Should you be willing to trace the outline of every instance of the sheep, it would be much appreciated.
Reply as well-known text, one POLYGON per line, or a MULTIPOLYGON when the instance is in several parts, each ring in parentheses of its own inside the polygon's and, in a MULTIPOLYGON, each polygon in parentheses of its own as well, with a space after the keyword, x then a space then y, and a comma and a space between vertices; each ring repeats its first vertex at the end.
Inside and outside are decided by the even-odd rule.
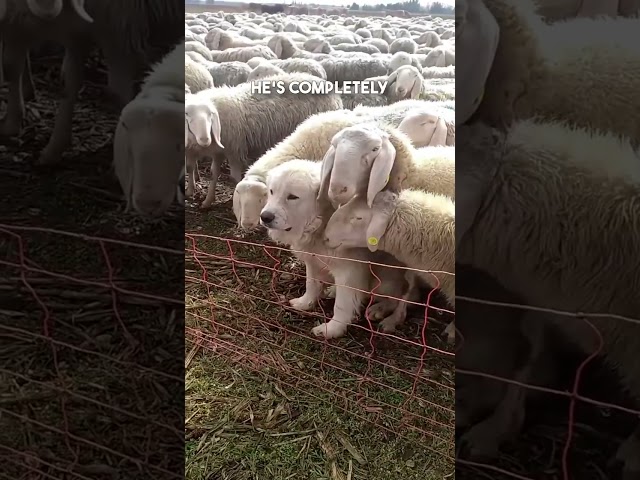
POLYGON ((455 65, 455 55, 453 51, 445 46, 441 45, 432 49, 426 56, 424 63, 424 66, 429 67, 446 67, 451 65, 455 65))
POLYGON ((199 53, 195 51, 185 51, 185 56, 196 62, 206 66, 210 63, 210 61, 199 53))
POLYGON ((211 60, 219 63, 235 61, 247 63, 245 62, 255 57, 261 57, 269 60, 278 58, 267 46, 261 45, 258 45, 250 47, 244 47, 230 48, 223 51, 211 51, 211 60))
POLYGON ((387 68, 383 61, 373 58, 332 58, 321 60, 320 63, 326 72, 328 81, 351 81, 364 80, 371 77, 386 75, 387 68))
POLYGON ((184 71, 185 84, 189 87, 190 93, 194 93, 214 87, 214 80, 206 67, 199 63, 193 61, 187 56, 185 56, 184 71))
POLYGON ((333 49, 346 52, 354 52, 365 53, 371 55, 377 53, 381 53, 379 49, 373 45, 364 43, 360 44, 340 43, 341 44, 334 45, 333 49))
POLYGON ((239 182, 251 156, 258 157, 287 136, 303 121, 313 114, 325 111, 342 109, 342 102, 338 94, 307 95, 303 96, 292 94, 288 88, 291 82, 305 82, 316 83, 325 81, 306 74, 288 74, 271 77, 274 82, 283 82, 286 91, 282 95, 253 93, 251 84, 245 83, 235 87, 220 87, 187 96, 185 110, 190 135, 187 156, 212 156, 212 177, 206 198, 202 204, 202 208, 208 208, 215 199, 215 188, 223 156, 227 158, 230 163, 231 176, 235 182, 239 182))
POLYGON ((202 56, 208 61, 212 61, 212 54, 210 50, 204 45, 196 41, 187 41, 185 44, 185 52, 195 52, 202 56))
POLYGON ((328 41, 330 45, 337 45, 342 43, 346 43, 357 44, 361 43, 361 39, 351 35, 336 35, 334 36, 329 38, 328 41))
POLYGON ((271 62, 276 66, 288 73, 293 73, 297 72, 302 73, 307 73, 326 80, 327 77, 326 72, 320 63, 316 60, 299 58, 290 58, 285 60, 272 60, 271 62))
POLYGON ((408 138, 397 130, 377 124, 364 123, 342 129, 332 138, 331 145, 323 158, 322 179, 322 191, 326 191, 329 198, 333 205, 345 204, 357 194, 364 196, 370 207, 376 195, 383 190, 399 192, 401 188, 419 188, 455 198, 455 150, 450 147, 432 147, 415 150, 412 146, 408 138))
POLYGON ((381 53, 385 53, 385 54, 389 52, 389 44, 383 40, 381 39, 376 38, 372 38, 367 40, 362 44, 367 45, 372 45, 376 47, 381 53))
POLYGON ((123 108, 115 131, 113 161, 114 169, 124 194, 126 202, 126 212, 134 210, 143 215, 157 216, 165 212, 176 197, 176 180, 183 165, 185 143, 179 135, 179 125, 184 114, 184 94, 181 87, 183 74, 181 70, 184 44, 180 43, 155 66, 146 78, 138 95, 123 108))
POLYGON ((216 86, 236 86, 247 81, 252 70, 247 64, 237 61, 228 61, 230 62, 218 63, 214 63, 212 62, 208 64, 208 70, 211 75, 216 86))
MULTIPOLYGON (((563 144, 562 149, 549 148, 544 138, 519 140, 511 134, 518 124, 505 132, 477 123, 463 128, 457 161, 461 164, 458 180, 462 197, 462 226, 456 230, 456 253, 459 262, 484 271, 503 284, 507 284, 530 305, 568 312, 597 313, 601 316, 588 319, 600 334, 595 336, 591 327, 580 321, 562 316, 554 316, 553 325, 584 352, 595 352, 602 338, 602 354, 606 363, 616 370, 624 386, 636 402, 640 402, 640 376, 636 374, 638 325, 620 321, 612 316, 640 318, 640 298, 637 294, 640 276, 636 253, 639 249, 636 220, 640 217, 640 193, 637 164, 632 168, 628 151, 633 151, 629 138, 605 154, 609 162, 602 162, 602 153, 615 136, 583 132, 581 145, 563 144), (521 188, 535 184, 535 189, 521 188)), ((618 448, 616 459, 623 463, 625 479, 638 475, 637 451, 640 428, 618 448)), ((475 444, 492 441, 501 425, 491 425, 491 435, 474 437, 475 444)), ((557 124, 555 136, 576 135, 568 125, 557 124)))
POLYGON ((455 66, 452 65, 447 67, 427 67, 422 69, 422 74, 424 79, 441 78, 455 78, 455 66))
POLYGON ((418 48, 416 42, 409 38, 398 38, 392 42, 389 47, 389 52, 392 54, 401 51, 411 54, 415 53, 418 48))
POLYGON ((262 63, 254 68, 249 75, 247 79, 248 82, 255 80, 257 80, 276 75, 285 74, 286 72, 282 69, 272 64, 268 63, 262 63))
POLYGON ((356 93, 343 95, 343 101, 346 108, 354 108, 358 105, 376 106, 380 106, 384 105, 408 98, 415 99, 419 98, 423 90, 423 84, 424 80, 420 72, 412 66, 404 66, 387 76, 373 77, 365 80, 373 87, 382 89, 382 93, 356 93))
POLYGON ((418 147, 435 146, 455 146, 455 116, 454 112, 449 112, 445 109, 439 108, 430 105, 422 109, 418 109, 408 113, 399 125, 398 129, 407 135, 411 140, 413 145, 418 147))
POLYGON ((52 164, 58 161, 71 142, 73 108, 81 85, 85 59, 93 42, 97 43, 104 55, 109 75, 109 89, 116 94, 118 103, 124 105, 135 96, 135 84, 144 74, 145 68, 163 55, 166 47, 171 47, 183 37, 183 29, 176 20, 180 14, 175 4, 150 5, 120 0, 105 2, 98 0, 70 1, 70 8, 59 8, 60 2, 49 2, 48 6, 55 10, 40 9, 34 2, 11 1, 2 29, 5 71, 9 85, 9 94, 5 118, 0 123, 0 136, 15 136, 20 135, 25 106, 19 89, 29 46, 33 42, 54 38, 65 46, 65 58, 63 62, 65 93, 58 106, 55 124, 50 139, 37 160, 37 164, 52 164), (162 44, 152 45, 150 40, 159 30, 163 31, 162 44))
POLYGON ((333 50, 331 44, 325 39, 321 37, 312 37, 304 42, 303 47, 304 50, 314 53, 318 53, 331 54, 333 50))
POLYGON ((583 18, 547 25, 533 12, 533 6, 505 0, 492 0, 485 3, 500 28, 500 37, 496 53, 485 83, 476 88, 485 92, 477 108, 471 109, 481 121, 496 127, 502 127, 516 120, 536 116, 549 119, 562 118, 577 126, 604 131, 612 131, 640 143, 640 121, 638 117, 637 86, 634 82, 640 66, 636 49, 631 46, 628 39, 638 31, 639 20, 627 18, 583 18), (594 101, 593 92, 611 92, 611 85, 615 85, 615 95, 609 95, 601 101, 594 101), (557 50, 559 35, 567 36, 571 41, 557 50), (590 85, 588 89, 577 87, 586 84, 590 85))
MULTIPOLYGON (((306 288, 303 296, 290 300, 290 305, 299 310, 306 311, 312 309, 319 300, 323 284, 334 278, 336 287, 334 316, 327 324, 315 326, 312 330, 312 334, 330 339, 342 336, 361 308, 367 296, 364 292, 371 289, 373 278, 368 263, 351 261, 352 259, 367 260, 388 265, 399 265, 397 261, 383 252, 370 253, 365 249, 327 249, 323 244, 322 237, 323 225, 331 215, 332 209, 326 202, 316 202, 319 186, 319 164, 306 160, 291 160, 270 171, 267 177, 268 197, 266 204, 260 215, 262 223, 267 227, 270 238, 293 249, 297 258, 306 264, 306 288), (297 196, 295 205, 287 199, 292 195, 297 196), (318 255, 326 256, 319 260, 318 255)), ((377 277, 381 279, 386 293, 401 292, 398 288, 398 280, 403 280, 405 274, 395 269, 378 265, 370 265, 377 277)))
POLYGON ((450 305, 455 309, 455 279, 453 274, 455 266, 455 202, 449 197, 419 190, 405 189, 398 193, 385 191, 378 194, 372 206, 368 206, 365 198, 356 195, 346 204, 337 209, 329 219, 324 230, 324 243, 329 248, 367 248, 372 252, 384 251, 403 264, 412 266, 416 275, 430 285, 436 284, 444 295, 450 305))
POLYGON ((232 34, 219 28, 212 28, 206 35, 204 40, 207 47, 211 50, 226 50, 230 48, 246 47, 255 46, 257 42, 244 37, 232 34))
POLYGON ((429 31, 420 35, 416 40, 417 43, 426 47, 430 47, 432 48, 438 46, 442 44, 442 42, 438 34, 433 31, 429 31))
POLYGON ((391 56, 388 65, 388 73, 392 73, 401 67, 407 65, 413 66, 419 70, 422 70, 422 66, 416 57, 408 53, 404 52, 397 52, 391 56))

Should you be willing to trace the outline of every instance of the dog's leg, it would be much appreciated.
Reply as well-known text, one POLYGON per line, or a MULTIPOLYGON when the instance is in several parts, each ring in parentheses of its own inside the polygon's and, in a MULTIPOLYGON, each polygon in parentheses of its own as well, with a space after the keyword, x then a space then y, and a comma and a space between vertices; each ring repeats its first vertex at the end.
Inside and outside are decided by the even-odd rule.
POLYGON ((300 297, 292 299, 289 302, 292 307, 298 310, 305 311, 312 310, 317 304, 321 296, 324 284, 323 283, 323 277, 322 267, 316 260, 310 259, 309 260, 305 259, 306 275, 306 280, 305 293, 300 297))
POLYGON ((342 266, 332 271, 336 281, 336 295, 333 318, 327 323, 317 326, 312 329, 312 333, 317 336, 323 336, 328 339, 333 338, 337 338, 345 334, 348 326, 352 323, 353 318, 358 314, 367 296, 366 292, 369 282, 369 266, 364 264, 342 266))

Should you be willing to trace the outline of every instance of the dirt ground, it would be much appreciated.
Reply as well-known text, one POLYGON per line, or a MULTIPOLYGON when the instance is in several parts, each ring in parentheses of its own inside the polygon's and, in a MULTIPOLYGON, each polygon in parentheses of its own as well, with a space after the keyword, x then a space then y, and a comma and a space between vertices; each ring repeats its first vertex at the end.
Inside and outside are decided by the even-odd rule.
MULTIPOLYGON (((0 139, 0 336, 0 461, 5 478, 121 478, 159 479, 182 478, 183 378, 183 211, 177 208, 161 221, 149 223, 123 213, 119 187, 111 170, 111 138, 117 119, 113 107, 103 101, 104 70, 98 61, 92 61, 76 112, 73 147, 60 165, 46 169, 34 168, 32 162, 47 141, 55 111, 55 100, 59 95, 59 56, 36 57, 33 62, 37 91, 36 100, 28 102, 24 133, 18 139, 0 139), (136 244, 114 244, 109 238, 136 244), (164 248, 162 252, 138 244, 164 248), (101 242, 88 236, 108 239, 101 242)), ((7 90, 0 91, 4 111, 7 90)))

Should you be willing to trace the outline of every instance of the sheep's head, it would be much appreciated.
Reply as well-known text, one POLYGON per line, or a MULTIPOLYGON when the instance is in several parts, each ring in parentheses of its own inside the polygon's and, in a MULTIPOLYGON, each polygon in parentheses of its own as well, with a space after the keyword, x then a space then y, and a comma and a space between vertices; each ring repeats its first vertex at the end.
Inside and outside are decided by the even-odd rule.
MULTIPOLYGON (((162 215, 176 198, 177 187, 184 164, 184 144, 178 133, 178 125, 183 115, 183 103, 177 102, 137 99, 128 104, 121 113, 120 123, 126 133, 126 144, 132 169, 131 198, 134 209, 143 215, 156 216, 162 215)), ((184 175, 181 182, 184 189, 184 175)))
POLYGON ((207 147, 211 145, 212 141, 212 137, 218 147, 224 149, 224 147, 221 142, 221 125, 218 111, 213 103, 206 97, 199 95, 187 95, 185 98, 185 107, 184 109, 187 129, 195 138, 199 147, 207 147))
POLYGON ((321 183, 320 193, 327 192, 330 201, 335 205, 344 204, 358 193, 366 192, 366 199, 370 206, 376 194, 386 186, 396 157, 396 151, 390 140, 388 133, 374 125, 361 124, 343 129, 334 136, 322 162, 321 183))
POLYGON ((267 202, 268 190, 266 184, 260 179, 256 177, 247 176, 236 185, 233 196, 233 210, 239 226, 244 229, 248 230, 257 227, 260 222, 260 214, 267 202))
POLYGON ((324 242, 330 248, 362 248, 366 247, 373 252, 377 251, 379 244, 385 233, 394 210, 398 195, 388 190, 377 194, 371 208, 368 206, 365 198, 358 195, 354 196, 351 200, 337 209, 330 218, 324 230, 324 242))
POLYGON ((260 215, 261 224, 268 228, 270 237, 275 240, 290 245, 298 242, 307 233, 314 232, 321 224, 319 204, 316 200, 320 186, 320 165, 316 162, 295 159, 284 163, 269 171, 266 184, 268 190, 267 201, 260 215))
POLYGON ((404 65, 392 73, 388 78, 388 84, 393 87, 395 94, 398 99, 418 99, 422 91, 424 79, 421 72, 416 67, 409 65, 404 65))
POLYGON ((447 126, 443 118, 432 112, 428 111, 416 111, 408 114, 399 125, 398 129, 407 135, 414 146, 418 147, 435 146, 442 146, 446 145, 447 135, 447 126))

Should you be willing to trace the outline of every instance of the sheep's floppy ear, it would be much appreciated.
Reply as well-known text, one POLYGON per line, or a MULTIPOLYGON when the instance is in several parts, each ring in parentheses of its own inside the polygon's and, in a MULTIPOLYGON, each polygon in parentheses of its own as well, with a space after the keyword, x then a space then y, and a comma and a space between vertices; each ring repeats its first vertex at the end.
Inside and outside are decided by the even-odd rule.
POLYGON ((241 225, 242 213, 242 204, 240 200, 240 196, 236 188, 235 190, 234 188, 233 199, 233 211, 236 218, 238 227, 242 226, 241 225))
POLYGON ((390 88, 397 80, 397 75, 398 77, 397 70, 393 72, 387 77, 387 88, 390 88))
POLYGON ((322 43, 320 43, 314 48, 313 53, 322 53, 324 46, 322 43))
POLYGON ((336 150, 335 146, 331 144, 322 161, 321 174, 321 179, 320 186, 317 197, 318 201, 326 191, 327 191, 335 158, 336 150))
POLYGON ((216 31, 212 39, 210 48, 213 50, 218 50, 221 42, 222 32, 220 31, 216 31))
POLYGON ((282 39, 277 39, 277 41, 275 47, 275 52, 274 52, 278 58, 281 58, 282 52, 283 50, 282 39))
POLYGON ((410 96, 411 99, 417 99, 419 98, 421 93, 422 93, 422 78, 415 77, 413 85, 411 89, 410 96))
POLYGON ((398 196, 395 192, 386 191, 378 194, 373 203, 371 219, 366 231, 368 249, 372 252, 377 252, 379 241, 385 232, 394 210, 394 206, 398 196))
POLYGON ((71 0, 72 7, 74 11, 78 14, 78 16, 84 20, 89 23, 93 23, 93 19, 87 12, 85 8, 85 0, 71 0))
POLYGON ((388 182, 391 171, 393 167, 396 155, 396 150, 389 139, 389 135, 385 133, 382 137, 382 144, 379 152, 373 163, 370 174, 367 192, 367 204, 370 208, 377 194, 382 191, 388 182))
POLYGON ((213 108, 211 118, 211 131, 213 135, 215 142, 219 147, 224 149, 224 147, 221 143, 221 125, 218 110, 213 108))
POLYGON ((448 132, 446 123, 440 116, 435 126, 435 129, 429 144, 431 146, 445 146, 446 144, 447 136, 448 132))

